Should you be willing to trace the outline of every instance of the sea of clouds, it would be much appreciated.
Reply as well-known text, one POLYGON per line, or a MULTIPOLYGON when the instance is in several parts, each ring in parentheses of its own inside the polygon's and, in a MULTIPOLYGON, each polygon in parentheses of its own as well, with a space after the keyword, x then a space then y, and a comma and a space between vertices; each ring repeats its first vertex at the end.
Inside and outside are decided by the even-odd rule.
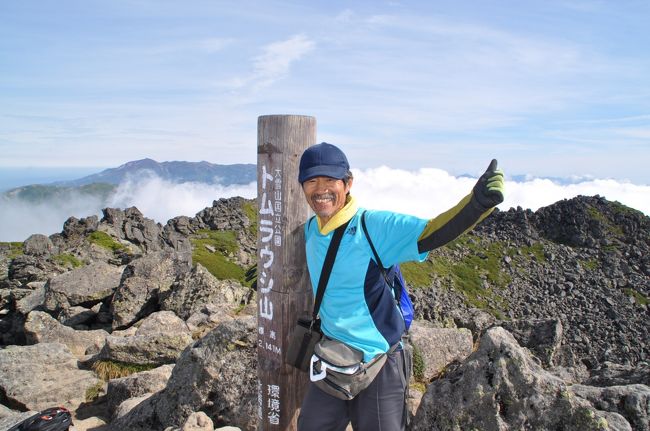
MULTIPOLYGON (((238 196, 253 199, 256 195, 256 183, 242 186, 224 186, 199 183, 173 183, 154 176, 124 181, 107 202, 81 195, 71 196, 54 202, 30 204, 12 199, 0 198, 0 241, 23 241, 32 234, 39 233, 49 235, 61 231, 64 222, 71 216, 79 218, 95 215, 101 216, 101 209, 105 207, 125 208, 135 206, 147 217, 164 224, 170 219, 180 215, 193 216, 219 198, 238 196)), ((354 178, 352 193, 362 207, 372 209, 385 209, 430 218, 453 206, 473 188, 477 178, 453 176, 443 170, 430 168, 411 171, 380 167, 366 170, 353 170, 354 178)), ((516 181, 506 179, 506 200, 498 207, 503 210, 518 206, 535 210, 561 200, 581 195, 600 195, 611 201, 616 201, 650 215, 650 186, 610 180, 593 179, 564 184, 546 179, 532 179, 516 181)))

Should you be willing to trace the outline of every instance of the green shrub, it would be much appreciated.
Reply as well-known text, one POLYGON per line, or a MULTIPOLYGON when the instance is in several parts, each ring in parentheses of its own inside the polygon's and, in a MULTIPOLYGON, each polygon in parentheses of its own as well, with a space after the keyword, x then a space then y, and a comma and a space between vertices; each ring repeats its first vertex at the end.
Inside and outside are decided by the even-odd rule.
POLYGON ((413 350, 413 373, 414 379, 418 382, 425 382, 425 372, 426 366, 425 361, 422 354, 417 346, 413 344, 412 346, 413 350))
POLYGON ((90 403, 96 400, 100 396, 103 391, 104 385, 104 383, 105 382, 101 381, 88 388, 87 389, 85 395, 85 401, 90 403))

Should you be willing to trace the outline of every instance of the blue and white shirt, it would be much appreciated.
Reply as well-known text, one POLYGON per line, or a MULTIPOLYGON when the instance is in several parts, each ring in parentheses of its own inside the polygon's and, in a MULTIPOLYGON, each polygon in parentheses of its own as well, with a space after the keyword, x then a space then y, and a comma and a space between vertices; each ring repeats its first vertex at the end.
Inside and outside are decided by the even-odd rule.
MULTIPOLYGON (((377 355, 388 351, 390 347, 399 341, 404 331, 404 323, 390 287, 386 285, 361 226, 361 214, 366 210, 358 209, 352 216, 341 241, 319 312, 322 332, 327 336, 343 342, 362 351, 366 362, 377 355)), ((423 261, 428 254, 418 252, 418 240, 429 220, 392 212, 367 210, 365 216, 367 229, 382 263, 387 267, 407 261, 423 261)), ((316 218, 312 218, 305 226, 306 251, 307 263, 315 296, 326 253, 334 233, 333 229, 324 234, 320 231, 316 218)))

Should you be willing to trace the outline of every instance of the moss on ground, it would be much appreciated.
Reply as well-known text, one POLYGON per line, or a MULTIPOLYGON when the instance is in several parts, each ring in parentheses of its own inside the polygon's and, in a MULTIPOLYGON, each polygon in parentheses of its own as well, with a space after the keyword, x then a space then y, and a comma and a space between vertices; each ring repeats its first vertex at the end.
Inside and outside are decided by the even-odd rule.
POLYGON ((624 288, 623 290, 626 295, 634 298, 637 304, 647 306, 648 304, 648 298, 641 293, 631 288, 624 288))
POLYGON ((227 256, 231 254, 235 254, 239 249, 235 232, 229 231, 199 230, 191 239, 193 249, 192 258, 194 263, 199 263, 207 269, 213 275, 220 280, 229 279, 236 280, 245 285, 245 273, 244 268, 230 261, 227 256), (215 250, 213 253, 210 248, 215 250))
POLYGON ((83 266, 83 262, 78 259, 73 255, 68 253, 61 253, 63 254, 54 255, 52 258, 53 261, 61 266, 75 268, 83 266))
POLYGON ((122 251, 127 251, 126 247, 118 242, 108 234, 102 231, 96 231, 87 235, 86 239, 91 243, 115 252, 122 251))
POLYGON ((257 205, 257 201, 254 200, 253 202, 244 202, 242 209, 244 213, 250 221, 249 233, 253 236, 257 237, 258 227, 258 218, 257 205))

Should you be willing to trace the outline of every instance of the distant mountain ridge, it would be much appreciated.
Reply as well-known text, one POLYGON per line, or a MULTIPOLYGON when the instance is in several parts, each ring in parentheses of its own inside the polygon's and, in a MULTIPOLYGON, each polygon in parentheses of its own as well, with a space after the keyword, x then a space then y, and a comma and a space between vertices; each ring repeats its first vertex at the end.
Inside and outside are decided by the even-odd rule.
POLYGON ((56 186, 75 187, 96 183, 119 184, 130 176, 138 176, 150 172, 165 180, 177 183, 192 182, 198 182, 212 184, 218 183, 226 186, 231 185, 243 185, 256 181, 256 164, 237 164, 227 165, 215 164, 204 161, 198 162, 175 161, 159 162, 148 158, 128 162, 116 168, 110 168, 95 174, 90 175, 74 180, 51 183, 56 186))
POLYGON ((2 194, 6 199, 18 199, 25 202, 38 203, 54 200, 68 199, 73 193, 90 197, 94 196, 104 201, 113 193, 119 184, 130 179, 135 180, 142 179, 153 175, 164 180, 174 183, 186 183, 191 182, 209 184, 219 184, 225 187, 235 185, 246 185, 256 181, 256 164, 241 164, 223 165, 210 163, 205 161, 197 162, 176 161, 158 162, 152 159, 147 158, 128 162, 116 168, 110 168, 97 173, 73 180, 52 182, 47 184, 32 184, 14 188, 7 191, 2 194))

